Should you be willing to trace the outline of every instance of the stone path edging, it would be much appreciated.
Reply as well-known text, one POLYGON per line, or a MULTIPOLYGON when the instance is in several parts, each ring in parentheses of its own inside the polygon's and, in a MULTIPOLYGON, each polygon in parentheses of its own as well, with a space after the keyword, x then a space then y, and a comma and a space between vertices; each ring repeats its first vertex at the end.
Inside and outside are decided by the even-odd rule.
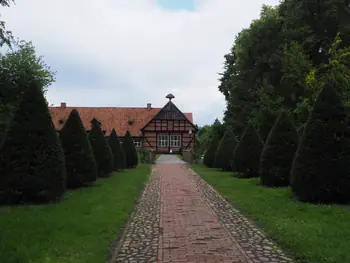
POLYGON ((160 210, 160 177, 159 170, 153 166, 149 181, 146 186, 133 213, 130 217, 130 220, 126 227, 122 236, 115 249, 114 256, 109 263, 117 263, 121 262, 128 263, 157 263, 158 261, 159 222, 160 210))

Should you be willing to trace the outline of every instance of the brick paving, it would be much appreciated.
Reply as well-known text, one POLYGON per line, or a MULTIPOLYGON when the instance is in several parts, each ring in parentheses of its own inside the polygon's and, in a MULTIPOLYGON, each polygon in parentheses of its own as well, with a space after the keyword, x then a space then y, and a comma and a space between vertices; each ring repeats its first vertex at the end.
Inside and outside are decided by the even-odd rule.
POLYGON ((176 163, 166 162, 159 162, 154 166, 150 179, 120 242, 115 249, 115 256, 110 262, 125 262, 132 263, 155 262, 166 263, 170 262, 185 263, 203 263, 207 262, 214 263, 261 263, 265 262, 274 263, 286 263, 291 261, 276 245, 269 240, 255 227, 201 178, 184 164, 176 163))

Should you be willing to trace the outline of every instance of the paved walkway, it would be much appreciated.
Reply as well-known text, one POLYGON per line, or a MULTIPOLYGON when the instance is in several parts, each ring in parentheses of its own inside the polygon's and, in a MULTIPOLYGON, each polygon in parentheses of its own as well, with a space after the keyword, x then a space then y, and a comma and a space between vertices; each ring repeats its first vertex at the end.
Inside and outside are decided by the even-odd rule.
POLYGON ((164 163, 160 162, 153 167, 150 181, 147 186, 118 246, 115 251, 114 258, 109 262, 127 262, 134 263, 153 262, 202 263, 206 262, 215 263, 286 263, 291 261, 270 241, 244 217, 196 174, 184 164, 173 163, 169 161, 164 163))
POLYGON ((184 161, 179 159, 176 155, 172 154, 173 155, 167 154, 169 155, 161 155, 156 161, 157 164, 164 164, 177 163, 182 164, 186 163, 184 161))

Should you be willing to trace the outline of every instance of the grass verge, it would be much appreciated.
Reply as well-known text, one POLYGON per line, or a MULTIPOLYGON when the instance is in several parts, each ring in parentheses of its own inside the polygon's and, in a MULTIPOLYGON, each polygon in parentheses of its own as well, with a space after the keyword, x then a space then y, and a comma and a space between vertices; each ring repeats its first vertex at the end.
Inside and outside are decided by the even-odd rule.
POLYGON ((291 198, 291 192, 289 188, 274 189, 257 186, 259 178, 247 179, 243 179, 233 178, 231 172, 223 172, 207 168, 201 165, 192 165, 193 169, 207 182, 213 186, 221 195, 233 203, 238 208, 249 218, 255 222, 267 235, 275 241, 299 262, 306 263, 333 263, 350 262, 350 210, 348 206, 330 205, 316 205, 300 203, 295 201, 291 198))
POLYGON ((147 180, 150 169, 150 165, 139 165, 138 168, 114 174, 112 177, 98 180, 95 186, 66 193, 64 202, 57 204, 34 206, 0 207, 0 262, 14 263, 103 263, 107 258, 110 245, 121 232, 127 219, 147 180))

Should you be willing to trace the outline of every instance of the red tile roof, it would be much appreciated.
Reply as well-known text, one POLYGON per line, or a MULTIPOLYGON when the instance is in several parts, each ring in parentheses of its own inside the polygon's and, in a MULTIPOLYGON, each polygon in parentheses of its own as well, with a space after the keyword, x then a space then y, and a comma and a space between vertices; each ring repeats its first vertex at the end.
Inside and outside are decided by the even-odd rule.
MULTIPOLYGON (((127 130, 129 130, 132 136, 142 136, 140 129, 144 127, 162 108, 132 108, 112 107, 65 107, 59 106, 57 107, 49 107, 55 128, 59 130, 65 125, 59 122, 61 121, 65 121, 68 117, 71 111, 75 108, 79 113, 84 126, 87 130, 91 130, 91 120, 94 118, 101 122, 101 127, 106 132, 107 137, 114 128, 119 136, 124 136, 127 130), (134 119, 133 123, 129 125, 129 120, 134 119)), ((192 123, 193 119, 192 113, 183 113, 192 123)))

